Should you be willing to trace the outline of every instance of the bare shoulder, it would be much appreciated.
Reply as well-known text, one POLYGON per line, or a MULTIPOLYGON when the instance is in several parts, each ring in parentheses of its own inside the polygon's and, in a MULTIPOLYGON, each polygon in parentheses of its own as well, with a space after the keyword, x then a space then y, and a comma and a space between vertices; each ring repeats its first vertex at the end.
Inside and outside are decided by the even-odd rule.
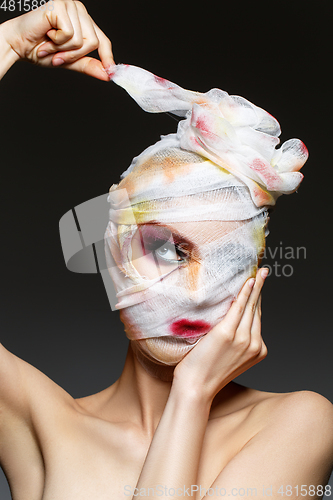
POLYGON ((321 427, 326 430, 331 432, 333 438, 333 427, 332 423, 333 415, 333 405, 327 398, 315 392, 305 390, 288 393, 260 393, 257 397, 257 402, 253 411, 262 412, 267 415, 270 424, 281 421, 285 423, 288 421, 291 425, 294 421, 299 426, 315 425, 321 427))
POLYGON ((232 390, 233 406, 229 409, 231 414, 237 415, 240 409, 244 417, 243 422, 244 428, 249 428, 250 441, 258 440, 264 435, 264 439, 283 440, 288 444, 288 439, 293 436, 292 442, 296 437, 299 448, 315 449, 319 452, 326 454, 327 458, 333 460, 333 405, 327 398, 315 392, 305 390, 287 393, 277 393, 261 391, 244 387, 234 384, 232 390))
POLYGON ((75 404, 73 398, 54 381, 38 369, 9 351, 0 343, 0 422, 2 427, 5 421, 12 422, 15 417, 25 420, 30 419, 35 410, 40 413, 56 408, 58 412, 64 402, 75 404))
POLYGON ((316 392, 304 390, 295 392, 285 393, 276 393, 250 390, 253 392, 251 401, 253 406, 252 413, 256 416, 261 416, 267 425, 277 424, 280 422, 284 424, 303 426, 318 427, 332 435, 333 440, 333 405, 328 399, 316 392))
POLYGON ((316 392, 304 390, 287 394, 284 402, 283 403, 298 414, 302 413, 306 418, 308 420, 314 417, 318 421, 319 416, 322 425, 324 421, 332 423, 333 411, 333 405, 328 399, 316 392))
POLYGON ((269 439, 277 445, 284 443, 286 452, 294 450, 297 443, 298 453, 305 453, 315 461, 333 466, 333 405, 327 398, 315 392, 305 390, 296 392, 279 394, 267 393, 262 394, 253 410, 253 418, 260 419, 262 423, 262 427, 254 439, 259 441, 269 439))
POLYGON ((306 424, 315 421, 317 424, 320 419, 322 425, 327 425, 332 424, 333 410, 333 406, 331 402, 323 396, 317 393, 310 391, 301 391, 285 393, 277 393, 258 390, 246 387, 232 382, 216 401, 216 407, 214 411, 217 416, 236 414, 240 411, 249 419, 254 418, 258 419, 264 424, 271 424, 282 419, 306 424))
POLYGON ((251 484, 258 485, 258 490, 264 484, 269 485, 274 494, 270 493, 274 500, 280 498, 282 485, 287 485, 293 491, 297 491, 298 485, 307 485, 303 492, 306 499, 310 499, 314 488, 322 495, 323 487, 328 482, 333 466, 333 405, 324 397, 314 392, 308 391, 302 391, 290 393, 273 393, 257 391, 250 389, 244 399, 245 418, 242 422, 247 435, 242 446, 219 475, 213 486, 223 485, 225 488, 237 485, 244 488, 251 484), (242 477, 238 476, 241 469, 242 477))
POLYGON ((59 442, 63 439, 69 423, 73 422, 73 415, 75 415, 73 398, 53 380, 29 363, 12 353, 0 343, 0 463, 9 481, 13 498, 42 498, 45 479, 45 464, 43 450, 47 449, 53 441, 59 442))

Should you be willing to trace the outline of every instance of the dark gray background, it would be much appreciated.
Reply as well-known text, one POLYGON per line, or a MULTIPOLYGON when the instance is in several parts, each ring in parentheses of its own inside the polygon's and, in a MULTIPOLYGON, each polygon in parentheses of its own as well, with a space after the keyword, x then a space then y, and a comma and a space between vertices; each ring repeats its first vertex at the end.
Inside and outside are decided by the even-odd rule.
MULTIPOLYGON (((306 247, 306 258, 291 261, 277 260, 280 265, 293 264, 292 277, 269 276, 263 290, 263 334, 269 353, 266 359, 239 378, 239 382, 266 391, 287 392, 307 389, 318 392, 333 401, 331 357, 333 347, 331 317, 331 187, 333 179, 328 131, 331 113, 329 96, 330 82, 328 74, 330 34, 328 2, 315 7, 313 2, 277 2, 274 9, 266 2, 208 2, 200 4, 184 0, 176 2, 84 2, 92 17, 113 42, 115 61, 143 67, 186 88, 204 92, 215 86, 242 96, 272 113, 282 124, 282 142, 293 137, 300 137, 310 150, 310 158, 302 170, 305 177, 298 193, 280 198, 270 221, 269 247, 306 247)), ((175 131, 176 122, 168 116, 146 114, 117 86, 64 70, 47 70, 18 62, 1 81, 1 153, 2 259, 1 342, 10 350, 45 373, 74 397, 80 397, 102 390, 116 380, 121 372, 128 343, 117 313, 111 311, 100 276, 74 274, 66 270, 59 240, 58 221, 72 207, 106 192, 137 154, 164 134, 175 131)), ((10 498, 3 477, 0 484, 0 500, 10 498)), ((1 11, 2 21, 11 17, 1 11)))

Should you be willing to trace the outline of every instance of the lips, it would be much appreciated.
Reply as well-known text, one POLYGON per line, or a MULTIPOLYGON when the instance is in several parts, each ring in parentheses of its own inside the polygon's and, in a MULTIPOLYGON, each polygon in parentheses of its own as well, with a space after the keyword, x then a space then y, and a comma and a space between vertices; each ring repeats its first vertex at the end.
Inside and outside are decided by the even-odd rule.
POLYGON ((202 320, 192 321, 186 319, 182 319, 172 323, 170 327, 172 334, 177 336, 184 337, 198 337, 202 335, 207 333, 211 328, 210 324, 202 320))

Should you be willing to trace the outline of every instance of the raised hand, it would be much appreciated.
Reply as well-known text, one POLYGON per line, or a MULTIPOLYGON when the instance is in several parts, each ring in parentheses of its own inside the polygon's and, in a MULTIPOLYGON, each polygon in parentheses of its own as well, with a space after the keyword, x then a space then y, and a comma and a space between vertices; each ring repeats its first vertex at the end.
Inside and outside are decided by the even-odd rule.
POLYGON ((252 278, 246 282, 224 319, 199 341, 196 345, 175 368, 173 384, 185 391, 193 391, 206 401, 211 402, 218 391, 236 377, 263 359, 267 354, 267 349, 261 337, 261 290, 268 272, 268 268, 262 268, 257 273, 256 279, 252 278))
POLYGON ((10 20, 1 25, 0 40, 5 41, 13 52, 16 60, 22 59, 46 67, 61 66, 68 69, 75 70, 105 81, 110 81, 104 69, 114 63, 110 41, 94 22, 81 2, 70 0, 53 0, 39 8, 10 20), (96 48, 102 61, 85 56, 96 48))

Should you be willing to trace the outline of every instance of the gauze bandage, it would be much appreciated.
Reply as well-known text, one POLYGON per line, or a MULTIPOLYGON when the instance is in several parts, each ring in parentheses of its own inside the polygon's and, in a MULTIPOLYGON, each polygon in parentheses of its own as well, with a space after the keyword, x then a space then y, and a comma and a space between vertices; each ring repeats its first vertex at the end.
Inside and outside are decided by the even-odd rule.
POLYGON ((110 219, 105 235, 105 248, 107 265, 117 292, 116 308, 120 309, 127 336, 134 340, 166 336, 199 338, 222 320, 247 278, 254 276, 267 236, 268 207, 274 205, 279 194, 295 192, 303 176, 298 171, 306 160, 307 152, 302 142, 295 139, 288 141, 277 151, 279 123, 269 114, 240 97, 232 96, 216 88, 204 94, 188 91, 136 67, 120 65, 112 69, 112 80, 127 90, 143 109, 150 112, 167 111, 186 118, 179 123, 177 133, 166 136, 135 158, 118 185, 113 185, 109 191, 110 219), (137 246, 133 257, 133 241, 137 246))

